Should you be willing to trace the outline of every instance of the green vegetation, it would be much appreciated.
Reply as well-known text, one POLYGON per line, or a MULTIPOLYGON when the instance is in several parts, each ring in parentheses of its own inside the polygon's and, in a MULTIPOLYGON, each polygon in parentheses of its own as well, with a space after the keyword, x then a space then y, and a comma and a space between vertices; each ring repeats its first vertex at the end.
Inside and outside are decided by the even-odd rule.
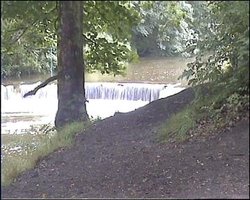
POLYGON ((188 136, 187 134, 189 130, 195 127, 195 115, 194 115, 192 107, 188 107, 183 110, 182 111, 175 114, 162 126, 160 132, 161 132, 160 137, 160 141, 167 142, 165 141, 169 141, 174 138, 175 140, 180 141, 186 140, 188 136))
MULTIPOLYGON (((139 59, 137 54, 145 56, 149 55, 160 56, 160 55, 169 56, 176 55, 183 51, 185 46, 185 38, 189 33, 188 23, 191 19, 192 15, 192 6, 188 2, 140 1, 111 1, 107 2, 97 1, 85 1, 83 4, 83 26, 84 48, 84 55, 86 70, 91 73, 97 71, 105 74, 122 75, 128 63, 139 59)), ((5 78, 14 77, 23 77, 27 75, 38 74, 48 74, 51 69, 56 73, 57 57, 57 48, 58 14, 59 2, 55 1, 41 1, 37 2, 21 1, 3 1, 1 4, 2 14, 1 18, 2 22, 2 33, 1 60, 2 64, 1 73, 1 77, 5 78)))
POLYGON ((19 2, 14 2, 6 1, 1 3, 1 26, 2 30, 1 39, 2 43, 1 48, 1 61, 2 65, 1 70, 1 77, 5 78, 8 77, 22 77, 26 75, 39 74, 44 74, 50 72, 51 67, 55 68, 56 62, 56 37, 54 23, 56 17, 55 2, 31 2, 27 1, 19 2))
POLYGON ((8 185, 22 172, 28 169, 33 168, 40 159, 45 156, 61 147, 67 147, 73 144, 74 140, 76 134, 82 133, 85 129, 89 127, 89 123, 78 122, 74 122, 64 127, 57 131, 53 128, 45 127, 41 133, 42 128, 34 132, 16 135, 2 135, 1 138, 2 139, 1 154, 4 158, 1 158, 1 181, 2 185, 8 185))
MULTIPOLYGON (((56 43, 57 49, 57 74, 39 85, 33 90, 24 95, 26 97, 30 95, 34 95, 37 91, 48 84, 48 83, 57 79, 58 91, 58 109, 55 118, 55 126, 58 127, 64 126, 68 122, 88 120, 88 114, 86 108, 86 104, 84 90, 84 78, 86 70, 90 72, 100 71, 102 73, 118 75, 123 73, 127 63, 136 57, 134 52, 130 46, 132 27, 136 25, 139 19, 139 14, 134 9, 130 1, 110 1, 106 2, 98 1, 63 1, 49 2, 9 1, 5 1, 1 3, 2 12, 1 19, 5 23, 4 34, 4 49, 0 49, 5 56, 13 50, 14 44, 24 45, 30 50, 22 40, 27 41, 31 46, 35 45, 50 48, 56 43), (37 31, 42 36, 40 40, 33 37, 24 39, 30 30, 36 36, 37 31), (15 23, 13 27, 7 28, 8 21, 15 23)), ((14 55, 19 53, 15 51, 14 55)))
POLYGON ((185 40, 189 33, 188 23, 189 23, 192 17, 192 11, 193 9, 190 3, 186 1, 140 1, 138 2, 133 2, 136 10, 140 13, 141 19, 140 23, 135 27, 133 28, 132 41, 132 45, 136 50, 139 56, 145 57, 152 56, 180 56, 185 47, 185 40))
MULTIPOLYGON (((53 67, 57 65, 55 56, 57 55, 57 44, 59 23, 58 19, 59 8, 60 2, 56 1, 41 1, 37 2, 21 1, 5 1, 1 3, 2 13, 1 17, 2 21, 2 35, 1 60, 4 64, 1 70, 1 77, 21 76, 22 77, 27 74, 38 73, 46 73, 50 71, 51 63, 53 61, 53 67), (53 51, 51 54, 51 47, 53 51)), ((134 9, 131 2, 127 1, 112 1, 107 2, 97 1, 87 1, 83 3, 83 29, 84 63, 88 72, 100 71, 102 73, 113 74, 117 75, 123 73, 126 63, 136 58, 136 53, 130 48, 131 27, 136 25, 139 20, 139 14, 134 9)))
POLYGON ((229 128, 235 124, 235 123, 243 118, 249 118, 249 94, 241 95, 237 93, 231 93, 226 90, 221 89, 216 91, 210 91, 208 85, 196 86, 197 95, 193 102, 186 106, 183 110, 179 112, 174 115, 161 126, 159 137, 160 141, 167 142, 171 140, 178 141, 183 141, 191 137, 198 135, 205 135, 212 134, 218 131, 224 130, 225 128, 229 128))
POLYGON ((172 133, 176 133, 177 135, 182 137, 190 132, 202 132, 206 133, 232 125, 241 118, 249 115, 249 23, 249 2, 243 1, 235 1, 233 2, 204 2, 198 6, 200 11, 199 15, 206 14, 206 24, 203 17, 195 18, 193 25, 196 29, 193 40, 189 40, 187 52, 194 53, 196 49, 196 57, 195 61, 188 64, 186 69, 180 78, 187 78, 188 84, 194 86, 196 93, 196 98, 188 108, 174 116, 167 124, 163 131, 163 135, 168 136, 172 133))

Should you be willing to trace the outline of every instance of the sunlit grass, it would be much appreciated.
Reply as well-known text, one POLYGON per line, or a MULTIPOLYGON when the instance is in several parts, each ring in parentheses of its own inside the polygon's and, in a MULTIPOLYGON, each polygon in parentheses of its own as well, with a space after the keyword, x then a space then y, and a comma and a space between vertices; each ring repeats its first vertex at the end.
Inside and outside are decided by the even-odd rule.
POLYGON ((30 133, 14 135, 8 135, 6 134, 1 136, 2 140, 1 153, 1 182, 4 186, 8 185, 15 180, 16 177, 22 172, 26 170, 34 167, 39 159, 45 156, 59 148, 69 146, 73 144, 74 136, 79 133, 83 132, 91 123, 84 123, 74 122, 64 127, 58 131, 52 129, 45 134, 42 132, 38 134, 34 134, 30 133))
POLYGON ((173 139, 176 141, 183 141, 188 138, 188 135, 187 134, 189 130, 194 128, 196 124, 196 119, 194 114, 193 113, 193 107, 186 107, 186 108, 179 112, 173 115, 167 122, 163 124, 160 130, 160 140, 163 142, 170 141, 168 140, 173 139))
POLYGON ((196 98, 188 105, 183 109, 170 117, 165 123, 163 123, 159 131, 159 141, 163 142, 176 141, 183 141, 191 137, 199 135, 206 135, 215 133, 224 129, 229 128, 239 120, 244 118, 248 118, 249 114, 249 95, 241 96, 230 93, 230 89, 229 91, 221 89, 219 90, 208 90, 204 84, 204 87, 200 87, 200 93, 203 89, 203 91, 198 97, 196 93, 196 98), (228 101, 234 97, 234 102, 228 101))

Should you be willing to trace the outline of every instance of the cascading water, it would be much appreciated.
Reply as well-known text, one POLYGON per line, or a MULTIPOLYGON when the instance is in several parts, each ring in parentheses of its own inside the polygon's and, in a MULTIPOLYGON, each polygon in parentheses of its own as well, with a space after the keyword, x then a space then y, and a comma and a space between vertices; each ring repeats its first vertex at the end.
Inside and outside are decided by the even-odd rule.
MULTIPOLYGON (((89 102, 87 104, 87 113, 94 118, 98 117, 105 118, 111 116, 116 112, 128 112, 145 105, 152 101, 174 94, 184 89, 180 87, 176 87, 177 85, 152 84, 130 83, 101 83, 99 82, 95 83, 85 83, 85 95, 89 102)), ((34 88, 42 82, 38 82, 34 84, 11 85, 5 86, 1 85, 1 89, 2 131, 4 133, 8 130, 9 134, 13 132, 17 129, 25 129, 34 124, 42 124, 53 123, 54 118, 57 110, 57 88, 56 84, 51 84, 39 90, 36 95, 23 98, 23 95, 34 88)))
POLYGON ((87 99, 100 99, 121 100, 136 101, 140 100, 144 101, 148 101, 150 102, 159 98, 160 91, 163 87, 159 85, 145 84, 135 84, 129 83, 123 84, 105 83, 101 84, 95 83, 90 83, 85 85, 85 94, 87 99))
MULTIPOLYGON (((86 83, 85 88, 85 95, 87 99, 122 100, 135 101, 139 100, 146 101, 150 102, 159 98, 160 92, 163 88, 164 85, 154 84, 138 84, 128 83, 124 84, 106 83, 86 83)), ((22 99, 24 94, 33 89, 41 83, 39 81, 38 83, 29 85, 25 85, 15 86, 11 85, 7 86, 1 86, 2 90, 2 96, 4 100, 18 99, 22 99)), ((40 89, 34 97, 34 98, 38 99, 45 98, 56 98, 56 84, 51 84, 44 88, 40 89)))

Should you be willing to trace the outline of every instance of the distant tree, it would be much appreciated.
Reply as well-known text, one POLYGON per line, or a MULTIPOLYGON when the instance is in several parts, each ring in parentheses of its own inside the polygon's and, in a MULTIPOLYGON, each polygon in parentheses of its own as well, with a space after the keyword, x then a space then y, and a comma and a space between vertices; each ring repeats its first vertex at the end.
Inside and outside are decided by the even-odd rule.
POLYGON ((139 24, 133 29, 133 45, 136 49, 139 56, 168 56, 179 55, 183 52, 185 45, 185 41, 188 36, 189 38, 190 30, 187 24, 191 21, 192 17, 193 8, 188 2, 182 1, 178 2, 178 1, 141 1, 133 3, 135 7, 141 15, 141 20, 139 24))

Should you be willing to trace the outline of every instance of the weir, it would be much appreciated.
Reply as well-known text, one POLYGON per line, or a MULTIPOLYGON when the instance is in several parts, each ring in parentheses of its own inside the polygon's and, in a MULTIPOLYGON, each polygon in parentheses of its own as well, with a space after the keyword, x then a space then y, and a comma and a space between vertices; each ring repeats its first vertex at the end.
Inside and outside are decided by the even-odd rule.
MULTIPOLYGON (((164 84, 152 84, 130 83, 96 83, 85 83, 85 95, 87 99, 93 99, 114 100, 143 101, 150 102, 159 99, 161 90, 164 90, 164 84)), ((29 84, 11 85, 5 86, 1 85, 2 96, 2 100, 22 99, 24 94, 33 89, 42 82, 38 82, 34 84, 29 84)), ((43 88, 38 91, 35 96, 25 97, 28 98, 36 99, 53 98, 57 98, 57 88, 56 84, 50 84, 43 88)))
MULTIPOLYGON (((47 124, 51 124, 53 125, 58 106, 57 95, 57 85, 52 83, 41 89, 34 95, 23 98, 24 94, 32 90, 42 82, 38 82, 33 84, 5 85, 1 85, 1 114, 2 118, 1 129, 3 133, 21 133, 30 128, 30 125, 47 124)), ((127 112, 132 111, 147 104, 152 101, 175 94, 184 89, 176 84, 175 85, 131 83, 114 83, 100 82, 92 83, 85 83, 85 91, 88 101, 86 104, 87 111, 90 117, 95 118, 99 117, 103 119, 113 115, 116 112, 127 112)))

